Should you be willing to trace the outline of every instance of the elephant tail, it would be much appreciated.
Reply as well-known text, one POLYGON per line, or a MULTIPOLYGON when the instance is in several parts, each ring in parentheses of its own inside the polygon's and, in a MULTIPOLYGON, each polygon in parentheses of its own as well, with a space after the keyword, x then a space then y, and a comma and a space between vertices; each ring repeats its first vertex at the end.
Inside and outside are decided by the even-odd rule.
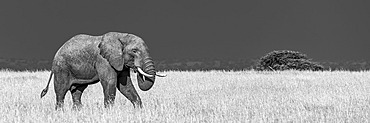
POLYGON ((42 91, 41 94, 41 99, 44 95, 45 96, 48 91, 49 86, 53 73, 54 72, 51 72, 47 85, 42 91))

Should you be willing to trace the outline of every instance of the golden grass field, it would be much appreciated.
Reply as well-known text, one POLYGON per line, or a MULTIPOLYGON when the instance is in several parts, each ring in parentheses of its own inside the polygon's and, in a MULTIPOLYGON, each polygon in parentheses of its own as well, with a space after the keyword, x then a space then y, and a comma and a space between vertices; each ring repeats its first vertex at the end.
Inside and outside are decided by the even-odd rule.
POLYGON ((270 72, 244 71, 220 71, 194 72, 164 71, 168 76, 164 78, 158 78, 153 88, 145 93, 137 88, 137 82, 133 81, 143 102, 144 109, 134 109, 131 103, 118 91, 114 107, 106 110, 103 105, 103 92, 100 84, 90 85, 85 91, 82 98, 83 108, 79 111, 72 110, 72 104, 70 92, 66 94, 65 111, 54 111, 55 95, 52 82, 46 96, 40 100, 40 92, 46 85, 50 72, 46 71, 27 72, 16 72, 4 70, 0 72, 0 94, 1 98, 0 109, 0 122, 33 122, 37 123, 48 122, 66 122, 70 123, 93 122, 165 122, 336 122, 369 122, 370 118, 370 71, 353 72, 345 71, 322 72, 298 71, 270 72))

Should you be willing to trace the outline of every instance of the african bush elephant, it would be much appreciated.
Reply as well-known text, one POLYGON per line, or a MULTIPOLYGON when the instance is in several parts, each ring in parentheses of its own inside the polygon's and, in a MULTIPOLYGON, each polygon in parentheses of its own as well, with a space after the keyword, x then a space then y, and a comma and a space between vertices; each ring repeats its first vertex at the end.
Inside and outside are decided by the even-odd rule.
POLYGON ((165 75, 158 74, 156 73, 153 61, 149 55, 147 46, 141 38, 132 34, 114 32, 110 32, 100 36, 92 36, 83 34, 77 35, 73 37, 62 45, 55 55, 52 65, 52 71, 46 87, 41 93, 41 98, 47 93, 52 75, 54 74, 54 87, 56 95, 56 104, 55 108, 60 110, 63 106, 65 95, 68 90, 71 92, 74 108, 81 108, 81 95, 88 85, 100 82, 103 88, 104 98, 104 103, 105 107, 109 107, 114 103, 116 92, 116 88, 136 107, 142 107, 142 102, 130 79, 130 69, 137 73, 137 79, 140 90, 147 91, 153 86, 156 76, 164 77, 165 75))

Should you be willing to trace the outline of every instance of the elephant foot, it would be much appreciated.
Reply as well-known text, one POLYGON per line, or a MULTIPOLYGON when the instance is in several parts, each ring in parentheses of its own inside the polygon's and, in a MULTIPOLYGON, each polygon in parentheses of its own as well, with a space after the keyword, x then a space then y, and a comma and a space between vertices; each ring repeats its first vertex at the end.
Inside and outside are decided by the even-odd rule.
POLYGON ((55 110, 59 111, 63 111, 63 108, 64 102, 57 102, 55 106, 55 110))
POLYGON ((104 102, 104 107, 106 108, 110 108, 114 106, 114 98, 112 99, 105 99, 104 102))
POLYGON ((72 109, 78 111, 80 111, 82 108, 83 107, 82 104, 73 104, 72 109))

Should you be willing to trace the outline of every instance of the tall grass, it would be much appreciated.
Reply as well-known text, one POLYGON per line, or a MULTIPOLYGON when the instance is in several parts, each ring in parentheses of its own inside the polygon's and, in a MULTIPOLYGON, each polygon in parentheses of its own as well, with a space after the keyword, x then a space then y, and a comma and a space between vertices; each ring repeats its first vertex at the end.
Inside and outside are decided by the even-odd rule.
POLYGON ((87 122, 205 122, 318 122, 369 122, 370 116, 370 71, 354 72, 343 71, 325 72, 295 71, 273 72, 241 71, 211 71, 203 72, 165 71, 168 77, 157 79, 153 88, 146 92, 140 91, 135 80, 134 84, 143 102, 143 109, 134 109, 131 103, 118 91, 114 107, 110 109, 103 108, 103 92, 100 84, 90 85, 83 94, 82 98, 83 108, 79 111, 73 111, 70 92, 66 96, 64 111, 54 111, 55 95, 52 83, 46 96, 40 100, 40 92, 46 85, 49 75, 49 71, 25 72, 0 71, 0 122, 70 122, 74 123, 87 122))

